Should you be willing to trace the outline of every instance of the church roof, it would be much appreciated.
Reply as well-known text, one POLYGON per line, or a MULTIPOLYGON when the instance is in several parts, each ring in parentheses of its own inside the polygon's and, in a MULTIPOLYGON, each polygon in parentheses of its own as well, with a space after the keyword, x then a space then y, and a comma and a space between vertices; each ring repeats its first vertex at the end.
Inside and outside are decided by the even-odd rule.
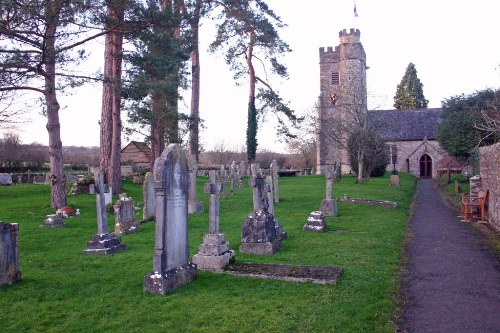
POLYGON ((412 141, 423 140, 425 137, 430 140, 436 140, 436 129, 442 113, 442 109, 434 108, 435 109, 389 110, 378 110, 368 111, 368 117, 367 119, 368 127, 373 129, 386 141, 412 141))

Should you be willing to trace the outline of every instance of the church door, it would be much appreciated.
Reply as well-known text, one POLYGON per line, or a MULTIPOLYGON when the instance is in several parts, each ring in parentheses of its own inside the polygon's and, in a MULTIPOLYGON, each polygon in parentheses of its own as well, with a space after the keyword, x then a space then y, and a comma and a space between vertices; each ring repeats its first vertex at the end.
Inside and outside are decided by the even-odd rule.
POLYGON ((432 176, 432 161, 431 157, 427 154, 425 154, 421 156, 420 161, 420 178, 431 178, 432 176))

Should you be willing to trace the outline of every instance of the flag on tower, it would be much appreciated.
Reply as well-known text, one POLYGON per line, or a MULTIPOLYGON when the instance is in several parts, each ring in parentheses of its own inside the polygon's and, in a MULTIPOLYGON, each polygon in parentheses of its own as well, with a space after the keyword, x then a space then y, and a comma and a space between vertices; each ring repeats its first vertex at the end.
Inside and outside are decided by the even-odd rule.
POLYGON ((354 4, 354 16, 357 17, 358 17, 357 8, 356 9, 356 4, 354 4))

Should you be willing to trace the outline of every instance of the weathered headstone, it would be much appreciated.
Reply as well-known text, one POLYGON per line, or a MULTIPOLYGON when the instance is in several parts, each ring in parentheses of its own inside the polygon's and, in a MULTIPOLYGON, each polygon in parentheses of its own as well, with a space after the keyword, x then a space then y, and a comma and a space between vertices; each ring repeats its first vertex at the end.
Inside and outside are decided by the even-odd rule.
POLYGON ((21 279, 21 273, 19 269, 18 235, 19 227, 17 223, 6 223, 0 221, 0 285, 11 284, 21 279))
POLYGON ((115 235, 119 236, 136 232, 140 230, 140 226, 134 215, 135 211, 134 205, 134 201, 125 194, 120 194, 118 199, 113 207, 114 208, 115 222, 115 235))
POLYGON ((104 192, 104 201, 105 205, 111 204, 112 202, 112 197, 113 193, 112 188, 110 185, 108 188, 107 186, 107 190, 108 191, 104 192))
POLYGON ((5 173, 0 173, 0 185, 11 185, 13 183, 11 174, 5 173))
POLYGON ((205 192, 210 194, 209 219, 209 233, 204 236, 203 243, 198 247, 199 253, 193 256, 193 262, 197 265, 197 269, 218 271, 223 269, 230 261, 234 256, 234 251, 229 250, 229 242, 225 241, 224 234, 219 232, 219 206, 220 184, 216 179, 216 171, 209 171, 209 177, 210 183, 205 185, 205 192))
POLYGON ((153 220, 155 217, 155 197, 154 180, 152 172, 146 172, 143 187, 143 220, 153 220))
POLYGON ((198 167, 196 160, 196 155, 189 155, 189 175, 190 181, 189 194, 188 209, 188 213, 200 213, 204 211, 203 203, 197 199, 196 179, 197 175, 198 167))
POLYGON ((400 179, 398 174, 391 174, 390 177, 390 186, 400 186, 400 179))
POLYGON ((267 191, 267 196, 269 205, 268 210, 268 212, 274 216, 275 225, 276 229, 276 234, 279 239, 282 240, 287 238, 287 233, 279 223, 278 220, 275 215, 274 206, 274 202, 273 185, 272 176, 268 176, 266 177, 267 185, 266 183, 267 191))
POLYGON ((108 230, 107 214, 105 200, 106 191, 112 190, 104 184, 104 178, 102 173, 97 173, 95 176, 95 182, 94 187, 96 195, 97 221, 98 233, 93 236, 92 240, 87 243, 87 249, 82 251, 85 254, 109 254, 126 248, 126 245, 122 243, 120 239, 113 233, 109 233, 108 230))
POLYGON ((247 161, 244 160, 240 162, 240 173, 242 178, 248 176, 248 166, 247 161))
POLYGON ((304 225, 303 229, 307 231, 320 232, 324 232, 326 228, 325 218, 324 214, 320 211, 314 211, 310 213, 310 214, 305 225, 304 225))
POLYGON ((67 225, 64 221, 64 217, 58 214, 48 214, 42 225, 39 226, 42 227, 52 227, 54 228, 67 227, 67 225))
POLYGON ((221 189, 221 195, 225 200, 226 198, 226 178, 227 176, 225 167, 222 163, 220 169, 220 173, 221 189))
POLYGON ((331 165, 327 165, 325 170, 326 186, 326 198, 322 200, 320 210, 325 216, 337 216, 338 214, 336 200, 332 199, 332 187, 335 176, 334 173, 334 167, 331 165))
POLYGON ((236 163, 237 162, 233 161, 230 167, 229 179, 230 181, 230 195, 233 196, 234 196, 235 189, 238 183, 238 180, 236 174, 236 163))
POLYGON ((156 198, 156 219, 155 246, 153 260, 153 273, 144 276, 144 291, 155 294, 162 295, 182 287, 192 281, 196 275, 197 266, 189 261, 188 224, 188 207, 189 177, 188 162, 185 154, 179 144, 170 144, 156 161, 154 167, 154 174, 156 198))
POLYGON ((272 177, 274 194, 274 200, 277 204, 279 201, 279 176, 278 174, 279 168, 277 163, 276 160, 273 160, 270 166, 270 172, 272 177))
POLYGON ((265 182, 258 164, 252 164, 251 169, 252 177, 249 185, 253 187, 253 201, 254 211, 248 217, 244 219, 241 234, 241 238, 242 242, 240 248, 240 252, 261 255, 273 255, 281 249, 281 239, 277 236, 274 216, 268 212, 269 204, 265 187, 265 182))

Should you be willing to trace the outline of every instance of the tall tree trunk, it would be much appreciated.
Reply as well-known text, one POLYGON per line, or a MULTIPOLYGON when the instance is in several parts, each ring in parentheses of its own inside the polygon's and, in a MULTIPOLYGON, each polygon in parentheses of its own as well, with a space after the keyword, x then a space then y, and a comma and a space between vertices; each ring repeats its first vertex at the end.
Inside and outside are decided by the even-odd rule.
POLYGON ((253 54, 253 45, 255 37, 255 32, 252 32, 250 42, 248 46, 248 51, 247 64, 249 72, 249 92, 248 109, 247 132, 247 158, 249 162, 253 162, 256 158, 257 142, 257 128, 258 130, 255 102, 255 91, 256 85, 255 70, 253 66, 252 60, 253 54))
MULTIPOLYGON (((111 181, 114 193, 121 193, 121 132, 122 128, 121 115, 121 101, 122 81, 121 82, 123 52, 122 53, 123 35, 121 31, 113 31, 112 36, 112 67, 114 90, 113 88, 112 111, 112 130, 111 171, 112 176, 111 181)), ((124 18, 124 7, 123 0, 117 0, 115 3, 115 12, 116 20, 121 23, 124 18)))
MULTIPOLYGON (((118 31, 112 31, 105 36, 105 49, 104 78, 102 100, 100 140, 100 168, 105 176, 105 182, 111 185, 114 193, 119 193, 121 189, 121 165, 120 161, 121 147, 121 117, 120 112, 121 90, 121 74, 123 34, 118 31)), ((107 2, 108 10, 108 19, 111 25, 123 22, 124 8, 123 0, 110 0, 107 2)))
POLYGON ((191 120, 189 130, 189 154, 194 155, 197 162, 199 158, 199 114, 200 92, 200 67, 199 42, 199 22, 202 0, 196 0, 196 5, 194 13, 194 17, 191 26, 194 47, 191 53, 192 73, 192 82, 191 105, 191 113, 190 111, 191 120))
POLYGON ((56 70, 56 63, 55 36, 59 19, 50 2, 46 2, 46 18, 47 22, 46 41, 46 47, 43 62, 45 73, 45 83, 44 92, 47 110, 47 123, 46 127, 49 135, 49 153, 51 180, 51 207, 58 209, 64 207, 66 204, 65 181, 66 183, 63 167, 62 142, 60 136, 60 125, 58 112, 60 108, 56 95, 56 80, 55 76, 56 70))
MULTIPOLYGON (((100 129, 100 156, 99 158, 100 170, 103 174, 105 183, 109 184, 113 180, 111 164, 112 150, 113 117, 112 119, 113 109, 113 97, 114 93, 113 76, 113 38, 111 33, 107 33, 105 37, 104 64, 104 75, 102 99, 102 103, 100 129)), ((108 9, 108 14, 112 12, 108 9)))

